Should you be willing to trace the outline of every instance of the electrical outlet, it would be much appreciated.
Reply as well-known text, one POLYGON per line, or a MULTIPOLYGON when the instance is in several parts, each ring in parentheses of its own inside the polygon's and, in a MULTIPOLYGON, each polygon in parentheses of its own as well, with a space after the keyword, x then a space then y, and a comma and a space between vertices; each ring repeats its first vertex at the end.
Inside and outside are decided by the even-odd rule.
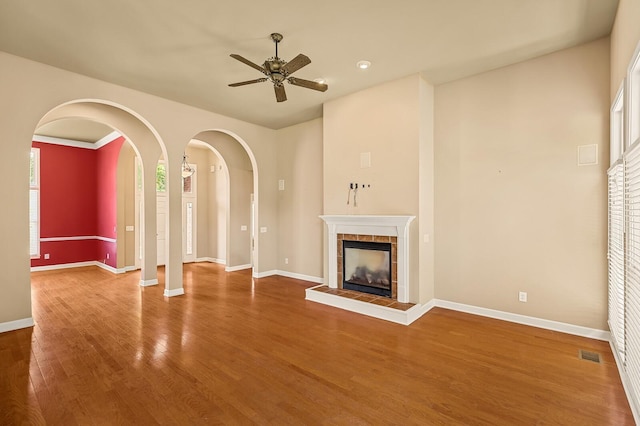
POLYGON ((106 253, 106 259, 110 259, 110 253, 106 253))
POLYGON ((528 293, 520 291, 522 292, 519 292, 519 301, 522 302, 527 302, 527 294, 528 293))
POLYGON ((44 259, 46 260, 50 259, 50 255, 51 254, 47 253, 45 254, 44 255, 44 259))
POLYGON ((285 264, 288 264, 289 263, 289 259, 287 258, 284 259, 285 264))

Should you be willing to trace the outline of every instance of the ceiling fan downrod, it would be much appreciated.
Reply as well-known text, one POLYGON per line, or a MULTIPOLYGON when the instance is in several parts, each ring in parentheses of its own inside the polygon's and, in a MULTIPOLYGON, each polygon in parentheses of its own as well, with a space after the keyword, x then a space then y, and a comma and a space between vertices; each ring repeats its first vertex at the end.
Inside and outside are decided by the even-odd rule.
POLYGON ((280 33, 272 33, 270 36, 273 41, 274 41, 275 45, 275 58, 278 59, 279 59, 278 54, 278 43, 282 41, 283 37, 280 33))

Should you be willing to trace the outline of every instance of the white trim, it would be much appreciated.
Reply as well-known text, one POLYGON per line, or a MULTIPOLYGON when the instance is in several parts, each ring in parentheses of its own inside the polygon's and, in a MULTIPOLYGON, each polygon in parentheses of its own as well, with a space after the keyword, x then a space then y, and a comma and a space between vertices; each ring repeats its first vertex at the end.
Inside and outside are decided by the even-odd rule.
POLYGON ((630 380, 624 368, 624 364, 620 358, 618 349, 617 349, 614 340, 609 341, 611 350, 614 356, 615 361, 627 399, 629 404, 636 424, 640 424, 640 407, 637 406, 637 400, 634 396, 633 389, 631 385, 630 380))
POLYGON ((257 272, 254 270, 252 277, 258 279, 263 278, 271 276, 278 275, 279 270, 273 270, 262 272, 257 272))
POLYGON ((69 236, 65 237, 52 237, 40 238, 40 242, 54 242, 67 241, 90 240, 99 240, 107 242, 116 243, 116 239, 112 238, 105 237, 99 236, 69 236))
POLYGON ((101 148, 112 142, 118 138, 122 136, 119 132, 114 130, 110 133, 106 135, 102 138, 94 143, 95 148, 96 150, 101 148))
POLYGON ((7 322, 0 323, 0 333, 2 333, 16 330, 31 327, 35 325, 33 317, 26 318, 7 322))
POLYGON ((317 291, 313 290, 320 286, 315 286, 305 290, 306 295, 305 299, 365 315, 404 325, 409 325, 430 310, 434 305, 430 303, 423 305, 418 304, 407 310, 403 311, 357 300, 317 291))
POLYGON ((225 259, 220 259, 208 257, 203 257, 201 258, 196 258, 195 262, 206 262, 219 264, 223 264, 223 266, 226 262, 225 259))
POLYGON ((40 266, 31 267, 31 272, 47 271, 52 270, 64 269, 84 267, 93 266, 98 266, 99 262, 95 261, 88 261, 84 262, 79 262, 60 264, 54 264, 50 265, 40 266))
POLYGON ((165 289, 164 292, 164 296, 167 297, 173 297, 183 295, 185 294, 184 289, 184 288, 180 287, 182 288, 172 289, 165 289))
POLYGON ((95 261, 96 266, 97 266, 105 270, 115 274, 119 274, 127 272, 125 268, 115 268, 107 264, 101 262, 95 261))
POLYGON ((141 280, 140 279, 139 285, 142 287, 146 287, 156 285, 158 285, 158 279, 156 278, 157 279, 141 280))
POLYGON ((233 272, 252 268, 252 265, 250 264, 244 264, 246 265, 229 266, 225 267, 225 271, 228 272, 233 272))
POLYGON ((51 144, 72 147, 85 149, 96 150, 104 146, 113 141, 122 135, 118 131, 113 131, 96 142, 94 143, 61 138, 38 135, 33 135, 32 141, 34 142, 51 144))
POLYGON ((96 266, 106 270, 115 274, 120 274, 137 270, 136 266, 127 266, 123 268, 115 268, 111 266, 98 261, 86 261, 84 262, 79 262, 38 266, 31 267, 29 271, 33 272, 46 271, 62 269, 78 268, 81 267, 96 266))
MULTIPOLYGON (((307 275, 280 270, 276 270, 274 274, 290 278, 306 281, 321 284, 325 283, 323 278, 307 275)), ((261 277, 257 277, 254 273, 254 277, 259 278, 261 277)))
POLYGON ((610 341, 610 332, 566 323, 549 320, 501 311, 437 299, 432 299, 435 306, 453 310, 482 316, 511 322, 551 330, 598 340, 610 341))

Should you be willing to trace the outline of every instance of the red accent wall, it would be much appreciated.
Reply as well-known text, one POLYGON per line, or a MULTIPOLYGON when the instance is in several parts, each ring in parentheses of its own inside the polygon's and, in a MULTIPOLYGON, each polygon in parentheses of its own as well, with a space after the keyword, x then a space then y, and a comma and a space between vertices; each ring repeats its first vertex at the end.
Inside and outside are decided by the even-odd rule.
MULTIPOLYGON (((115 231, 117 210, 116 199, 116 176, 118 155, 125 138, 120 137, 112 142, 97 150, 34 142, 32 146, 40 149, 40 238, 57 237, 99 236, 116 239, 115 231)), ((32 259, 31 266, 40 266, 98 260, 114 267, 116 266, 116 244, 95 239, 88 240, 41 242, 41 259, 32 259), (44 260, 44 253, 50 254, 50 259, 44 260)))

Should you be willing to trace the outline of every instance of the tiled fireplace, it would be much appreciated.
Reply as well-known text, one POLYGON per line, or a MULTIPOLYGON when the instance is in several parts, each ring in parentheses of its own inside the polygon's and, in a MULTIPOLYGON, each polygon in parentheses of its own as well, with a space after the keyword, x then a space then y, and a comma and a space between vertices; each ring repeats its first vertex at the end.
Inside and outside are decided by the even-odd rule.
POLYGON ((342 215, 326 215, 321 217, 328 226, 327 258, 328 262, 328 281, 325 285, 308 289, 306 299, 318 302, 407 325, 420 316, 420 304, 404 310, 393 309, 392 306, 409 304, 411 280, 409 276, 409 226, 414 216, 342 215), (350 292, 363 291, 364 297, 344 298, 339 295, 342 289, 350 292), (389 303, 385 305, 365 302, 372 294, 379 298, 389 298, 389 303), (345 250, 351 249, 355 252, 364 252, 364 254, 349 254, 357 260, 345 260, 345 250))

